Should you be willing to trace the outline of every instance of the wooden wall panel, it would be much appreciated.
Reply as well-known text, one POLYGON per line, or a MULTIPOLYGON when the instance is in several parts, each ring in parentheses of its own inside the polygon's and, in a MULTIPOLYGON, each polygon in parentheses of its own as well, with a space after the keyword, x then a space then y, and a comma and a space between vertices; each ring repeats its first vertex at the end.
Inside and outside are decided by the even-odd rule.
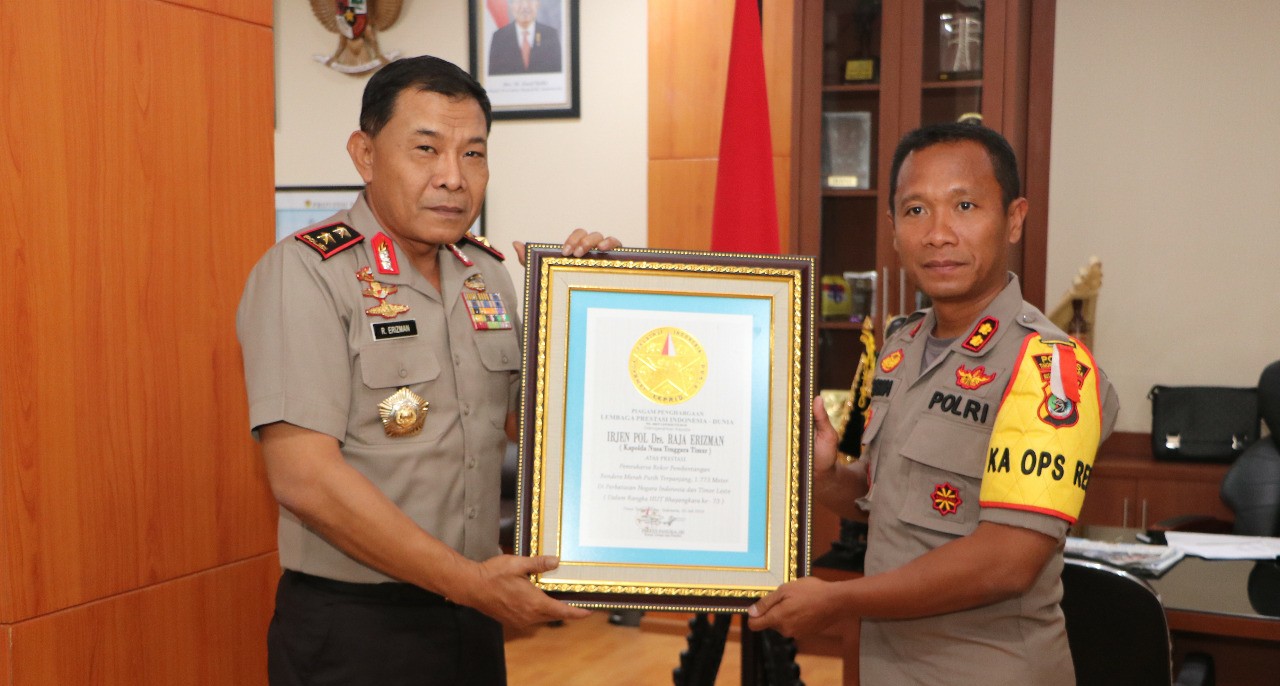
POLYGON ((648 247, 670 249, 706 250, 709 246, 715 192, 717 159, 696 159, 692 160, 651 160, 649 164, 648 220, 649 224, 648 247))
POLYGON ((11 627, 0 625, 0 686, 11 686, 12 682, 11 655, 11 644, 12 632, 11 627))
POLYGON ((696 159, 715 158, 718 153, 722 114, 725 95, 734 0, 703 0, 696 2, 681 0, 649 0, 649 141, 650 159, 696 159))
MULTIPOLYGON (((158 0, 122 0, 112 3, 23 3, 24 25, 38 30, 18 31, 0 49, 8 74, 0 122, 0 205, 11 239, 0 244, 0 320, 11 324, 0 359, 0 518, 4 523, 1 566, 9 571, 0 601, 0 623, 21 620, 273 550, 274 506, 248 432, 233 314, 245 276, 272 237, 272 41, 270 28, 158 0)), ((15 9, 16 0, 4 0, 0 8, 15 9)))
POLYGON ((250 686, 266 683, 266 634, 279 567, 275 554, 265 555, 20 623, 13 628, 13 686, 45 686, 53 683, 79 686, 114 685, 250 686))
POLYGON ((177 5, 181 5, 270 27, 273 23, 273 2, 269 0, 161 0, 177 5))
MULTIPOLYGON (((649 246, 667 248, 708 249, 715 190, 715 165, 718 158, 735 0, 718 0, 692 3, 675 0, 649 0, 649 246)), ((782 0, 764 1, 762 25, 781 247, 786 251, 791 239, 790 196, 793 186, 791 177, 794 41, 795 3, 782 0)))

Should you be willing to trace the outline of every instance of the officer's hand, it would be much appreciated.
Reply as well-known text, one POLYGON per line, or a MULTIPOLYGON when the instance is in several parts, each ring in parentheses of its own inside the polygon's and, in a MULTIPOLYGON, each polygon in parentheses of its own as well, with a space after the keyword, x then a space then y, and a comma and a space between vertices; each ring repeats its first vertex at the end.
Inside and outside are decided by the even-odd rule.
POLYGON ((838 445, 840 437, 831 422, 820 396, 815 396, 812 403, 815 428, 814 441, 814 467, 815 475, 825 474, 832 468, 836 461, 838 454, 838 445))
POLYGON ((466 590, 452 599, 477 610, 507 626, 518 627, 564 619, 579 619, 590 615, 589 611, 552 599, 534 586, 529 580, 528 575, 553 570, 559 563, 554 556, 525 557, 501 555, 477 564, 477 576, 470 581, 466 590))
MULTIPOLYGON (((562 255, 581 257, 592 251, 606 251, 621 246, 621 241, 614 237, 604 235, 598 232, 589 232, 580 228, 574 230, 562 244, 562 255)), ((514 241, 513 246, 521 266, 526 265, 526 254, 524 242, 514 241)))
POLYGON ((834 585, 815 577, 805 577, 784 585, 757 602, 748 609, 749 625, 752 630, 772 629, 791 637, 813 634, 833 623, 848 611, 834 601, 834 585))

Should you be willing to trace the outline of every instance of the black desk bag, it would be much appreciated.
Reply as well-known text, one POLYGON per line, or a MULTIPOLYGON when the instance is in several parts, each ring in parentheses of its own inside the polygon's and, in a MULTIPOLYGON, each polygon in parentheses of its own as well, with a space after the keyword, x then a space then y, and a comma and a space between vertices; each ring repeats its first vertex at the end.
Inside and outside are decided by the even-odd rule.
POLYGON ((1261 434, 1256 387, 1169 386, 1155 385, 1148 396, 1152 403, 1152 451, 1156 460, 1230 462, 1261 434))

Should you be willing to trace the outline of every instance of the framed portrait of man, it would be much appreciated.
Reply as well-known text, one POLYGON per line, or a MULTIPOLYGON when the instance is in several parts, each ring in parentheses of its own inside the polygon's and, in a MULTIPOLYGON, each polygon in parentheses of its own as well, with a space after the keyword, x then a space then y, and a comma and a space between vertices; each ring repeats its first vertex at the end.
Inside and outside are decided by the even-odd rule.
POLYGON ((578 95, 578 0, 469 0, 471 35, 470 65, 472 74, 485 87, 491 101, 494 119, 529 118, 575 118, 579 116, 578 95))

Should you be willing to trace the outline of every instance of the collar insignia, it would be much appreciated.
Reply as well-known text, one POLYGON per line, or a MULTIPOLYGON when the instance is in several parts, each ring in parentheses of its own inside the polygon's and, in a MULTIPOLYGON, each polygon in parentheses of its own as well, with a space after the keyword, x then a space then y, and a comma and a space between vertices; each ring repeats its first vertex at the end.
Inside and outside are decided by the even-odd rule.
POLYGON ((992 317, 983 317, 967 337, 961 347, 972 352, 980 352, 998 330, 999 326, 999 321, 992 317))
POLYGON ((931 496, 932 504, 932 508, 942 516, 953 515, 957 513, 959 508, 963 501, 960 497, 958 489, 949 483, 936 484, 931 496))
POLYGON ((446 247, 464 266, 469 267, 474 266, 474 262, 469 259, 455 244, 447 244, 446 247))
POLYGON ((398 261, 393 241, 380 231, 372 240, 372 245, 375 255, 378 273, 390 275, 399 275, 398 261))
POLYGON ((356 274, 357 279, 368 284, 368 288, 362 291, 362 295, 376 299, 379 304, 364 310, 368 316, 380 316, 386 319, 391 319, 409 310, 408 306, 386 302, 387 298, 398 291, 398 287, 394 285, 386 286, 375 280, 368 266, 364 266, 356 274))
POLYGON ((997 375, 996 373, 987 373, 984 366, 978 366, 971 370, 962 365, 955 370, 957 386, 967 390, 975 390, 989 383, 995 379, 997 375))
POLYGON ((295 234, 296 239, 313 248, 321 255, 322 259, 327 259, 358 243, 363 240, 363 236, 344 223, 339 222, 334 224, 295 234))
POLYGON ((500 261, 505 261, 505 255, 491 245, 487 238, 481 236, 477 236, 469 232, 462 237, 461 242, 470 243, 479 247, 493 256, 500 261))
POLYGON ((889 373, 896 369, 904 358, 904 354, 901 348, 887 355, 881 360, 880 367, 881 371, 885 373, 889 373))
POLYGON ((919 321, 918 321, 909 334, 909 337, 913 339, 917 335, 924 321, 923 318, 919 321))

